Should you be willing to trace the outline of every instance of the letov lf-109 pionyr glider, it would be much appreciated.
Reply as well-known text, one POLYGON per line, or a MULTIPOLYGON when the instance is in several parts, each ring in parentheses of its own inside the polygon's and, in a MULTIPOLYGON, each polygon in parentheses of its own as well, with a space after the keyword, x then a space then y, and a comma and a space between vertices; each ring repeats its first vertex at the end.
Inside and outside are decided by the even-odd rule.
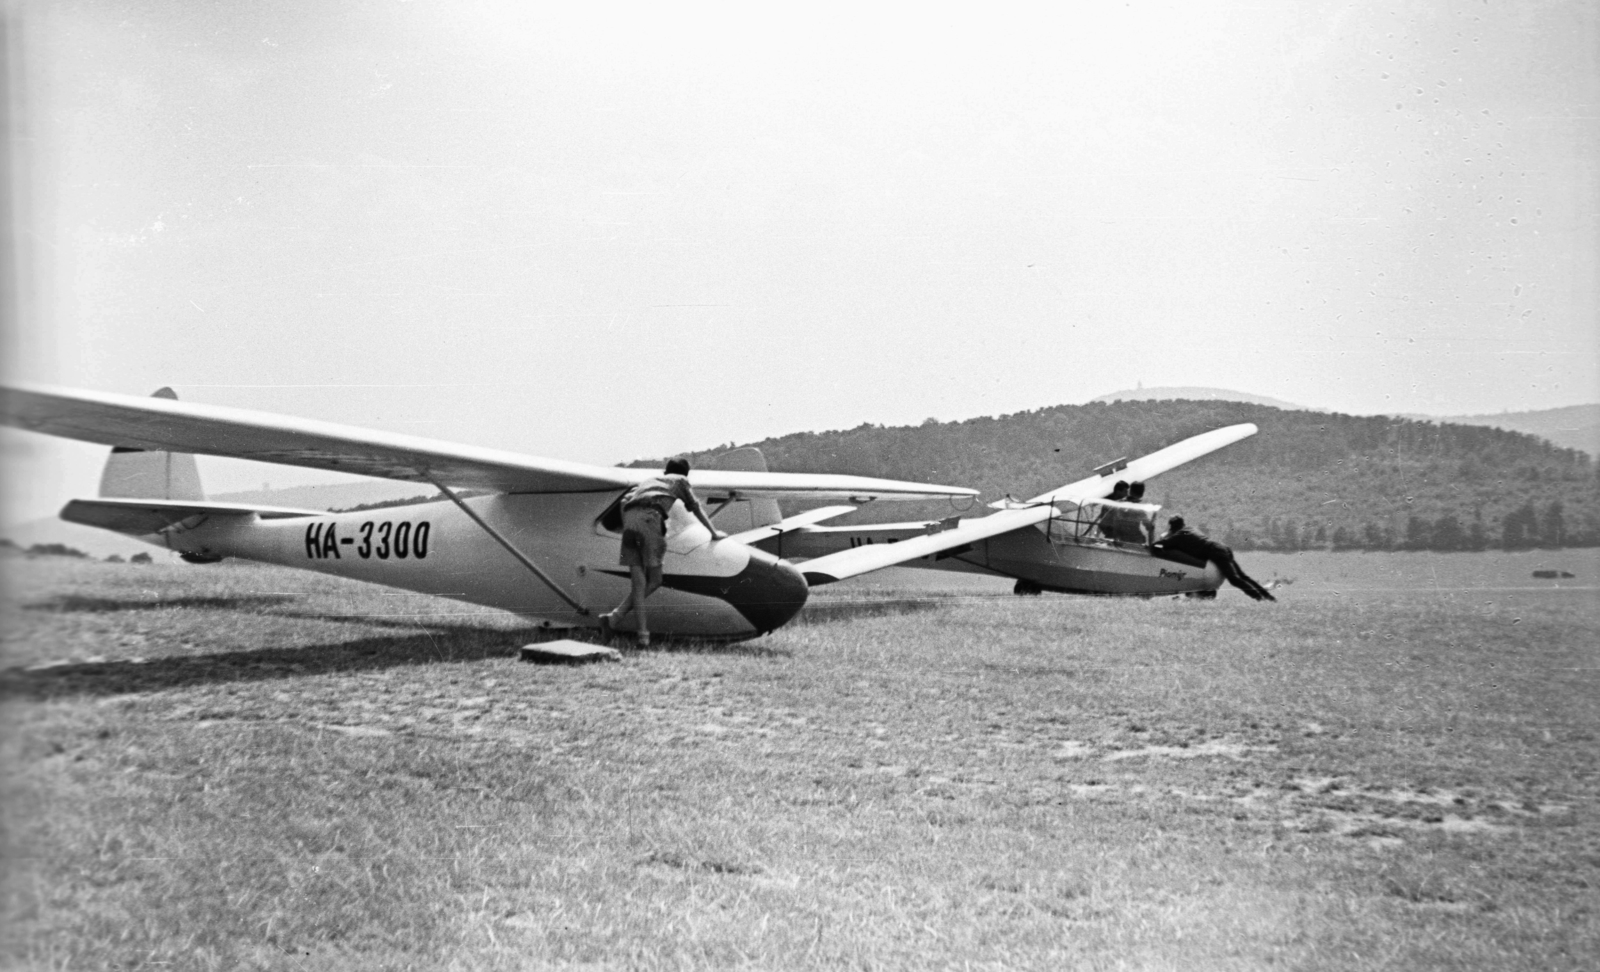
POLYGON ((817 586, 895 565, 1015 577, 1017 594, 1037 594, 1043 591, 1105 595, 1214 595, 1224 579, 1216 564, 1175 552, 1150 547, 1158 505, 1107 499, 1117 480, 1141 482, 1257 433, 1257 426, 1247 423, 1204 432, 1133 461, 1117 460, 1094 469, 1094 475, 1024 501, 1005 499, 989 505, 999 511, 979 518, 862 526, 820 526, 818 520, 775 526, 768 537, 750 536, 757 546, 783 558, 810 558, 799 565, 809 584, 817 586))
MULTIPOLYGON (((630 583, 618 560, 621 496, 654 470, 592 466, 251 411, 182 402, 167 388, 148 398, 76 390, 0 387, 0 420, 23 429, 112 447, 97 498, 70 501, 61 518, 138 537, 198 563, 234 557, 295 567, 448 597, 579 627, 598 627, 598 612, 616 603, 630 583), (339 513, 206 502, 193 454, 236 458, 433 484, 445 499, 380 510, 339 513)), ((651 627, 659 634, 736 640, 768 632, 791 620, 808 598, 808 583, 794 566, 748 542, 841 511, 837 506, 717 541, 679 503, 669 518, 663 588, 650 598, 651 627)), ((750 503, 771 511, 777 498, 869 500, 976 497, 975 490, 853 476, 770 473, 762 469, 696 470, 690 480, 700 496, 716 504, 750 503)))

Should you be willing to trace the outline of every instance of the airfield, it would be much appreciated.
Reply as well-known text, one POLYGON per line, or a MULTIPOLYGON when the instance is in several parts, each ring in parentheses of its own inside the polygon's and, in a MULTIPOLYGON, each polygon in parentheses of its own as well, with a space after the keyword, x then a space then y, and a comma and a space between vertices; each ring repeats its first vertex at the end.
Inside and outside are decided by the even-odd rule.
POLYGON ((1277 604, 1261 605, 1226 587, 1215 602, 1010 596, 1009 583, 903 570, 821 588, 798 620, 770 636, 738 644, 666 643, 611 664, 559 668, 518 662, 517 647, 544 635, 509 614, 291 570, 240 563, 135 565, 14 556, 4 559, 5 966, 24 969, 1030 968, 1151 969, 1595 969, 1600 951, 1600 551, 1475 554, 1242 554, 1244 568, 1263 581, 1284 580, 1277 604), (1572 579, 1535 580, 1533 569, 1568 570, 1572 579))

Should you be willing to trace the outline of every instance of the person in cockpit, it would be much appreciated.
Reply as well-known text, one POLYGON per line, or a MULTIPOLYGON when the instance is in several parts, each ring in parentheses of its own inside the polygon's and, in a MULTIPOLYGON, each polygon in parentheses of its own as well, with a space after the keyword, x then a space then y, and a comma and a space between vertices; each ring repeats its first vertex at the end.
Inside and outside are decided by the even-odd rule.
MULTIPOLYGON (((1146 525, 1146 519, 1141 511, 1108 506, 1103 509, 1096 523, 1103 536, 1116 542, 1143 545, 1149 544, 1151 537, 1146 525)), ((1131 484, 1119 480, 1115 485, 1108 499, 1121 502, 1138 502, 1143 494, 1143 482, 1131 484), (1134 491, 1137 487, 1137 499, 1134 491)))
MULTIPOLYGON (((1120 511, 1110 506, 1101 506, 1093 525, 1103 537, 1115 540, 1119 525, 1119 519, 1120 511)), ((1105 498, 1112 501, 1124 501, 1127 497, 1129 485, 1126 481, 1119 480, 1114 484, 1112 492, 1105 498)))
MULTIPOLYGON (((1148 546, 1155 540, 1155 528, 1153 515, 1146 511, 1130 511, 1130 524, 1137 529, 1137 536, 1130 541, 1148 546)), ((1137 481, 1130 484, 1127 498, 1130 503, 1142 503, 1145 491, 1145 482, 1137 481)))

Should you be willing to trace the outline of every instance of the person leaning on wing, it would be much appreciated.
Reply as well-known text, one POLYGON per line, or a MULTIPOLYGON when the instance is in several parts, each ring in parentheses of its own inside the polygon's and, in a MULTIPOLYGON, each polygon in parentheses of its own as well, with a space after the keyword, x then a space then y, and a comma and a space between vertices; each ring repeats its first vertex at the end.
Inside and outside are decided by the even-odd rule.
POLYGON ((625 494, 622 501, 622 532, 618 563, 630 568, 630 591, 614 610, 598 617, 602 638, 609 641, 615 624, 632 611, 637 617, 637 645, 647 647, 650 641, 645 603, 648 596, 661 586, 664 556, 666 551, 666 525, 672 506, 679 501, 710 531, 713 540, 725 538, 725 534, 714 527, 697 500, 686 477, 690 469, 688 459, 674 458, 666 463, 663 474, 640 482, 625 494))
POLYGON ((1238 564, 1231 548, 1187 526, 1182 516, 1174 515, 1168 519, 1169 532, 1151 546, 1157 550, 1171 550, 1216 564, 1225 580, 1255 600, 1275 601, 1276 599, 1268 590, 1246 574, 1238 564))

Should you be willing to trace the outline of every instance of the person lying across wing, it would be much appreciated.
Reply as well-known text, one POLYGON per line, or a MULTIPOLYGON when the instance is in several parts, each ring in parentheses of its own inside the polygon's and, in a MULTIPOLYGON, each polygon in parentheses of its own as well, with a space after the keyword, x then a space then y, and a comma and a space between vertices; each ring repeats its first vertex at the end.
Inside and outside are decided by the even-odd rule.
POLYGON ((1231 548, 1187 527, 1182 516, 1174 515, 1169 518, 1167 534, 1153 544, 1155 550, 1171 550, 1216 563, 1224 578, 1232 585, 1242 590, 1253 599, 1275 601, 1275 597, 1264 587, 1244 573, 1237 563, 1231 548))

